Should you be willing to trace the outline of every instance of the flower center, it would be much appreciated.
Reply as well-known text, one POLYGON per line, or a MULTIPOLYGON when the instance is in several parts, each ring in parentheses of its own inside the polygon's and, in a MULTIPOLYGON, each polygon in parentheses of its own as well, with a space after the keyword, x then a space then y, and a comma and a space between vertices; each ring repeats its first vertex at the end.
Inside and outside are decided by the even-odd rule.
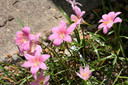
POLYGON ((58 33, 60 38, 64 38, 65 36, 65 31, 60 32, 59 30, 58 33))
POLYGON ((84 71, 81 75, 84 77, 86 77, 90 74, 87 72, 84 73, 84 71))
POLYGON ((20 38, 19 43, 27 43, 25 42, 29 39, 23 34, 19 34, 19 35, 21 39, 20 38))

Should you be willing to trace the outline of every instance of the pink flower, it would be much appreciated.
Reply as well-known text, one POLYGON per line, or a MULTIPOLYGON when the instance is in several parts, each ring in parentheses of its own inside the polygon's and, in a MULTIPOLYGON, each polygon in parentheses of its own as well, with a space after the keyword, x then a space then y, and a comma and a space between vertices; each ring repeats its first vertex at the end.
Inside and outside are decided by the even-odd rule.
POLYGON ((36 76, 38 77, 34 80, 36 81, 30 82, 30 85, 49 85, 49 82, 48 81, 50 77, 49 75, 45 77, 44 76, 43 70, 42 70, 39 75, 40 76, 36 76))
POLYGON ((38 49, 39 47, 40 51, 41 52, 42 52, 42 48, 38 45, 37 44, 40 34, 39 32, 35 37, 33 34, 34 39, 30 41, 30 50, 26 52, 29 54, 33 55, 37 48, 38 49))
POLYGON ((30 67, 31 67, 31 72, 34 76, 36 74, 39 69, 40 68, 46 70, 47 68, 44 62, 45 61, 51 56, 47 54, 45 54, 41 55, 40 48, 37 48, 34 56, 26 53, 24 54, 26 59, 29 60, 25 62, 22 66, 27 68, 30 67))
POLYGON ((82 20, 82 17, 85 13, 85 11, 81 11, 81 9, 79 7, 75 6, 74 9, 74 11, 76 15, 72 14, 71 16, 71 20, 75 22, 73 23, 77 23, 75 24, 77 25, 81 24, 82 20))
POLYGON ((77 75, 84 80, 88 80, 91 76, 92 75, 92 71, 89 71, 89 65, 86 65, 84 69, 83 69, 81 65, 80 67, 80 74, 76 72, 77 75))
POLYGON ((74 28, 75 30, 76 24, 74 24, 70 25, 68 29, 66 29, 66 23, 62 20, 59 26, 60 27, 56 27, 52 28, 52 32, 54 33, 49 36, 49 40, 54 40, 53 44, 54 42, 54 45, 59 46, 63 41, 72 42, 72 40, 70 36, 69 35, 72 31, 73 33, 74 28))
POLYGON ((22 32, 20 31, 16 33, 16 35, 15 42, 18 47, 19 45, 20 53, 23 54, 23 51, 27 51, 30 50, 30 41, 35 38, 30 34, 30 28, 28 27, 24 27, 23 29, 22 27, 22 32))
POLYGON ((100 29, 103 28, 103 31, 105 35, 112 26, 114 23, 122 22, 122 20, 119 17, 115 17, 120 14, 121 12, 116 12, 116 13, 115 12, 110 12, 107 14, 102 15, 102 19, 99 21, 101 24, 98 26, 98 29, 100 29), (102 23, 101 22, 102 22, 102 23))
POLYGON ((73 8, 78 5, 82 6, 82 5, 74 0, 73 1, 71 0, 66 0, 67 2, 71 4, 73 8))

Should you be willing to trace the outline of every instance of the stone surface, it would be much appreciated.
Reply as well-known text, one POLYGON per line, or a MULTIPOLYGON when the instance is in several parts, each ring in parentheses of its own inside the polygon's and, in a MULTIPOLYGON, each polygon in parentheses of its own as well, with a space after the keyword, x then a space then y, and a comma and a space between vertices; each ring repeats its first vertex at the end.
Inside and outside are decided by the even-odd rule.
MULTIPOLYGON (((31 33, 36 34, 39 32, 41 32, 41 37, 45 36, 46 32, 51 30, 52 27, 58 26, 61 20, 64 19, 66 22, 66 20, 59 10, 58 7, 60 4, 64 10, 70 14, 72 9, 69 3, 65 2, 65 0, 0 0, 0 24, 1 22, 3 26, 0 26, 0 63, 8 54, 13 55, 13 54, 18 52, 18 48, 15 45, 14 41, 15 35, 17 31, 21 31, 22 27, 18 21, 17 22, 17 18, 21 20, 23 22, 24 26, 29 26, 31 29, 31 33), (3 22, 8 21, 5 23, 3 22), (13 21, 12 19, 13 17, 13 21)), ((89 10, 96 6, 95 3, 97 3, 97 0, 80 0, 80 3, 82 3, 83 7, 82 9, 85 8, 84 11, 85 9, 89 10), (93 2, 94 6, 92 4, 93 2), (92 5, 89 5, 90 4, 92 5)))

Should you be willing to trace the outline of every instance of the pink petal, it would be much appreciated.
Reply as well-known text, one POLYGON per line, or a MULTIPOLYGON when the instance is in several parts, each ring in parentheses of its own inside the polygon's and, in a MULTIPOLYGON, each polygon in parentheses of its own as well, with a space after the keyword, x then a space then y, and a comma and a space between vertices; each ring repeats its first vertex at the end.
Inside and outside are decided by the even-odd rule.
POLYGON ((80 73, 75 72, 80 78, 84 79, 84 77, 79 74, 80 73))
POLYGON ((84 73, 85 72, 89 73, 89 65, 86 65, 84 69, 84 73))
POLYGON ((46 54, 43 54, 40 60, 40 61, 44 61, 43 62, 47 60, 48 58, 49 60, 50 55, 46 54))
POLYGON ((47 82, 49 80, 50 76, 51 75, 49 75, 45 77, 44 82, 47 82))
POLYGON ((28 35, 28 40, 30 40, 30 41, 35 39, 35 36, 33 34, 29 34, 31 35, 28 35))
POLYGON ((30 49, 30 41, 27 41, 24 45, 24 49, 25 51, 29 51, 30 49))
POLYGON ((72 31, 76 28, 76 24, 74 22, 73 25, 72 23, 66 31, 67 34, 70 34, 72 32, 74 32, 72 31))
POLYGON ((122 18, 121 20, 118 16, 116 19, 115 17, 114 23, 121 22, 122 22, 122 18))
POLYGON ((103 28, 103 33, 106 34, 107 34, 108 30, 108 28, 106 27, 103 28))
POLYGON ((41 62, 43 63, 40 63, 40 68, 44 69, 42 70, 47 70, 47 68, 45 64, 46 63, 41 62))
POLYGON ((36 75, 37 71, 38 73, 39 67, 37 66, 33 66, 35 67, 31 67, 31 71, 32 75, 36 75))
POLYGON ((57 33, 59 30, 59 28, 57 27, 53 27, 52 30, 53 33, 57 33))
POLYGON ((74 9, 75 13, 79 18, 81 14, 81 11, 79 7, 75 6, 74 9))
POLYGON ((71 43, 72 41, 71 37, 68 35, 66 36, 65 36, 63 40, 64 40, 71 43))
POLYGON ((120 12, 116 12, 115 15, 116 16, 122 13, 120 12))
POLYGON ((22 53, 23 55, 24 48, 24 44, 21 44, 19 47, 21 55, 22 53))
POLYGON ((84 70, 81 65, 79 69, 80 69, 80 73, 81 75, 84 71, 84 70))
POLYGON ((40 85, 38 81, 33 81, 29 83, 31 84, 29 85, 40 85))
POLYGON ((111 28, 113 24, 113 22, 109 22, 106 26, 109 28, 111 28))
POLYGON ((99 23, 102 22, 103 22, 103 20, 102 18, 99 22, 99 23))
POLYGON ((33 56, 29 54, 25 53, 24 55, 27 60, 29 61, 33 61, 34 60, 34 56, 33 56))
POLYGON ((76 16, 72 14, 71 16, 71 20, 75 22, 77 22, 78 19, 77 16, 76 16))
POLYGON ((35 53, 35 59, 40 59, 41 57, 41 53, 39 48, 38 48, 35 53))
POLYGON ((40 52, 41 54, 42 50, 41 46, 37 45, 35 48, 35 50, 40 52))
POLYGON ((91 71, 88 76, 89 79, 92 75, 92 71, 91 71))
POLYGON ((64 41, 60 38, 56 38, 53 42, 55 46, 58 46, 64 41))
POLYGON ((106 26, 102 23, 98 26, 98 29, 100 29, 106 26))
POLYGON ((76 23, 76 25, 77 27, 80 23, 81 25, 82 19, 83 18, 79 19, 76 23))
POLYGON ((22 32, 26 34, 27 36, 30 32, 30 28, 28 27, 24 27, 23 29, 22 27, 22 32))
POLYGON ((55 33, 53 35, 52 33, 49 37, 49 40, 53 40, 57 38, 59 35, 55 33))
POLYGON ((24 67, 30 67, 34 66, 34 63, 30 62, 32 61, 27 61, 21 66, 24 67))
POLYGON ((39 39, 39 37, 41 34, 42 33, 38 33, 35 37, 35 41, 34 39, 35 43, 37 43, 39 39))
POLYGON ((44 85, 49 85, 49 82, 48 81, 43 84, 44 85))
POLYGON ((64 20, 63 19, 60 23, 59 27, 59 31, 62 32, 64 32, 66 29, 66 24, 64 20))
POLYGON ((39 78, 44 78, 44 73, 42 69, 38 77, 39 78))
POLYGON ((17 38, 21 37, 22 34, 23 36, 23 32, 20 31, 16 33, 16 37, 19 37, 17 38))
POLYGON ((82 11, 79 17, 79 18, 83 18, 82 17, 85 13, 85 11, 82 11))
POLYGON ((103 20, 106 20, 104 21, 108 20, 108 16, 109 15, 106 14, 102 15, 103 20))

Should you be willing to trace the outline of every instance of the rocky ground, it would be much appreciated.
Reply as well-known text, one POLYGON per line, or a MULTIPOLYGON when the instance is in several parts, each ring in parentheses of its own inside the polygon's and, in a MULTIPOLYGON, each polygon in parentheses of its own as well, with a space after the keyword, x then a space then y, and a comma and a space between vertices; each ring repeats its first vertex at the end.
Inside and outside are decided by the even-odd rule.
MULTIPOLYGON (((68 14, 72 13, 71 9, 70 4, 69 4, 64 0, 65 1, 57 0, 0 0, 0 55, 0 62, 6 61, 6 57, 7 58, 18 52, 18 50, 16 46, 15 45, 14 40, 16 32, 21 30, 22 28, 22 27, 18 21, 17 22, 17 18, 21 20, 25 26, 29 26, 34 34, 41 32, 41 37, 46 37, 45 35, 49 32, 51 28, 56 26, 59 24, 60 20, 65 19, 66 22, 66 20, 64 16, 63 16, 58 8, 60 7, 58 6, 62 6, 62 7, 68 14)), ((80 3, 82 3, 84 11, 85 10, 89 10, 95 7, 98 4, 95 4, 95 3, 100 0, 84 0, 85 1, 80 0, 80 3), (91 3, 89 2, 91 1, 91 3), (84 4, 85 3, 87 4, 84 4)))

